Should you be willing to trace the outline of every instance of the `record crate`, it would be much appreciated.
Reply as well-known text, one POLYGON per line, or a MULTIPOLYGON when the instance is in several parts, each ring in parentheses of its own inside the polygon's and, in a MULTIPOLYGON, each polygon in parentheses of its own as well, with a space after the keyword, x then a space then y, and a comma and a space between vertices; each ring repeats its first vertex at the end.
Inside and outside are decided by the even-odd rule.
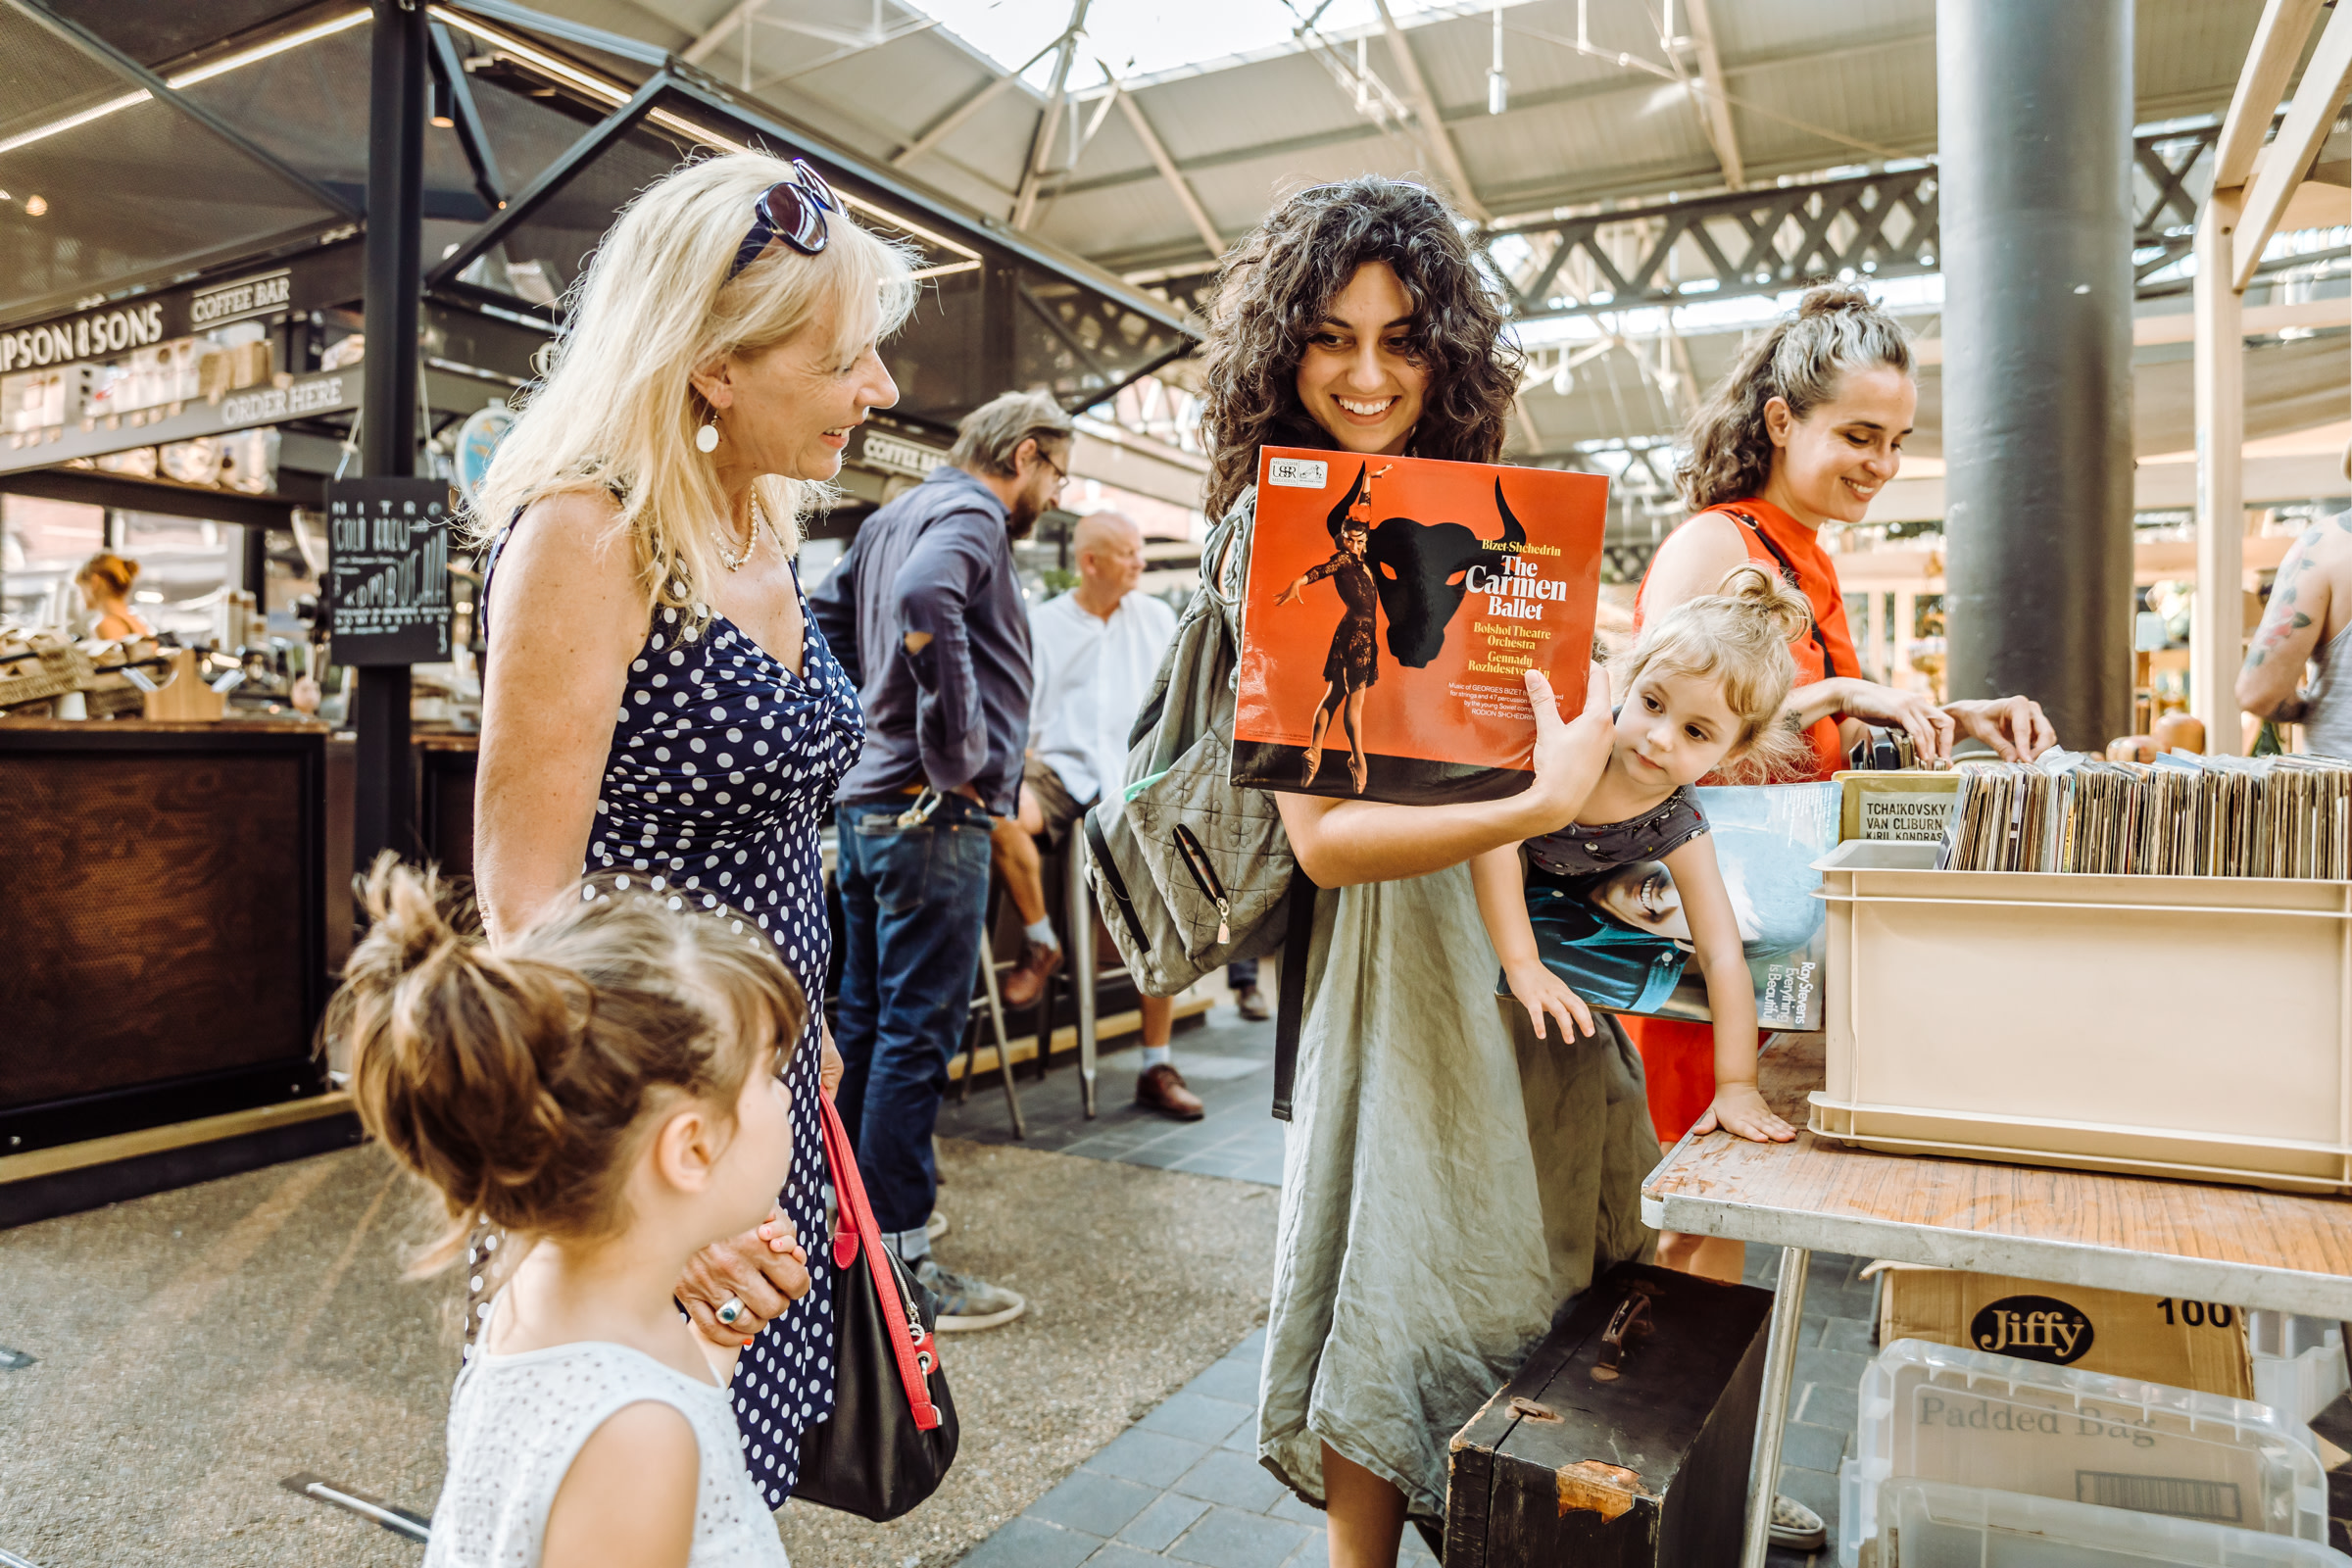
POLYGON ((2323 880, 1935 870, 1936 844, 1849 840, 1819 862, 1828 909, 1825 1084, 1812 1098, 1811 1128, 1823 1136, 1871 1149, 2230 1183, 2325 1195, 2352 1192, 2352 883, 2323 880))

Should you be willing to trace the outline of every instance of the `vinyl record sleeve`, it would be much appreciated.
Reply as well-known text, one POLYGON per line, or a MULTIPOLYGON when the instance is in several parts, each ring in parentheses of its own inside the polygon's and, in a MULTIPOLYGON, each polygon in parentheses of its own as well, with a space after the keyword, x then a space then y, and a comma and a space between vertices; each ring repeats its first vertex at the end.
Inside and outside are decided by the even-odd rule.
POLYGON ((1262 448, 1249 575, 1244 587, 1232 781, 1238 785, 1410 805, 1503 798, 1528 787, 1535 733, 1522 674, 1530 666, 1547 673, 1564 717, 1581 711, 1592 641, 1607 496, 1605 477, 1548 469, 1272 447, 1262 448), (1351 764, 1350 719, 1360 724, 1365 775, 1359 784, 1351 764), (1320 713, 1323 729, 1311 778, 1307 766, 1320 713))
MULTIPOLYGON (((1838 844, 1842 786, 1829 781, 1781 785, 1700 787, 1693 793, 1710 831, 1700 840, 1715 856, 1737 918, 1761 1029, 1809 1031, 1822 1029, 1828 945, 1825 905, 1816 897, 1823 878, 1814 863, 1838 844)), ((1630 1014, 1707 1022, 1713 1015, 1671 870, 1661 861, 1639 861, 1594 874, 1567 879, 1531 866, 1526 875, 1527 900, 1540 958, 1592 1007, 1630 1014)), ((1507 980, 1497 978, 1497 995, 1509 995, 1507 980)))

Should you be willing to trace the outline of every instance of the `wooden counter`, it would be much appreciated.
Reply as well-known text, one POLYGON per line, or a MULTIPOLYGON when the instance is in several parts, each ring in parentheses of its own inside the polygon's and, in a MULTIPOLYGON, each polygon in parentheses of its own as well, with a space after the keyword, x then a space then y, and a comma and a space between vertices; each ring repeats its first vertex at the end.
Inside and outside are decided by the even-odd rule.
MULTIPOLYGON (((1801 1131, 1793 1145, 1757 1144, 1723 1133, 1686 1139, 1643 1183, 1643 1218, 1661 1228, 2007 1275, 2282 1310, 2340 1320, 2352 1318, 2352 1200, 2211 1184, 1869 1151, 1801 1131)), ((1760 1087, 1778 1114, 1804 1130, 1809 1112, 1805 1097, 1823 1081, 1820 1038, 1799 1036, 1761 1058, 1760 1087)))
POLYGON ((0 962, 0 1156, 319 1094, 326 1088, 310 1047, 324 998, 324 726, 301 721, 176 722, 11 720, 0 730, 0 908, 7 910, 5 962, 0 962))

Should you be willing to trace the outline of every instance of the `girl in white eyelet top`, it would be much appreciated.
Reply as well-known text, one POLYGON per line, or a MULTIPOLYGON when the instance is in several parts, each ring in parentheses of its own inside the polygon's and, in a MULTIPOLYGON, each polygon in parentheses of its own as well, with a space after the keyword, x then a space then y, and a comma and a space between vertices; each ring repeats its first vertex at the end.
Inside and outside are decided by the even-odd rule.
MULTIPOLYGON (((354 952, 325 1028, 351 1048, 354 1091, 367 1129, 438 1192, 452 1223, 438 1255, 453 1256, 477 1215, 514 1240, 480 1267, 507 1264, 476 1346, 453 1390, 445 1486, 433 1518, 424 1568, 788 1568, 774 1520, 750 1476, 728 1388, 742 1344, 708 1344, 678 1312, 671 1295, 688 1260, 713 1242, 786 1222, 773 1204, 792 1167, 791 1102, 781 1075, 807 1025, 806 1002, 770 943, 730 909, 709 915, 621 881, 590 885, 494 953, 444 918, 434 881, 385 858, 368 882, 372 930, 354 952)), ((807 1265, 796 1238, 768 1243, 807 1265)))
MULTIPOLYGON (((476 1350, 454 1388, 448 1430, 449 1475, 434 1515, 424 1568, 517 1568, 536 1563, 549 1513, 574 1457, 593 1432, 624 1407, 648 1401, 678 1410, 693 1429, 700 1468, 691 1546, 686 1561, 693 1568, 787 1568, 773 1519, 749 1476, 728 1393, 713 1377, 697 1379, 626 1346, 589 1341, 514 1353, 476 1350)), ((483 1345, 497 1343, 506 1292, 501 1292, 482 1334, 483 1345)))

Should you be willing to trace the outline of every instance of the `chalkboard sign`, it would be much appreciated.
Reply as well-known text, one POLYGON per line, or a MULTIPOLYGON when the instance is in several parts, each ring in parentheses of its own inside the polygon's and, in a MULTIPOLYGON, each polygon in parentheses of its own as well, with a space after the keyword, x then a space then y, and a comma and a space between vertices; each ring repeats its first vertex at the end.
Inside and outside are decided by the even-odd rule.
POLYGON ((443 662, 450 658, 452 607, 449 565, 450 491, 445 479, 377 478, 331 482, 328 487, 329 546, 326 591, 331 609, 332 658, 337 664, 375 666, 443 662))

